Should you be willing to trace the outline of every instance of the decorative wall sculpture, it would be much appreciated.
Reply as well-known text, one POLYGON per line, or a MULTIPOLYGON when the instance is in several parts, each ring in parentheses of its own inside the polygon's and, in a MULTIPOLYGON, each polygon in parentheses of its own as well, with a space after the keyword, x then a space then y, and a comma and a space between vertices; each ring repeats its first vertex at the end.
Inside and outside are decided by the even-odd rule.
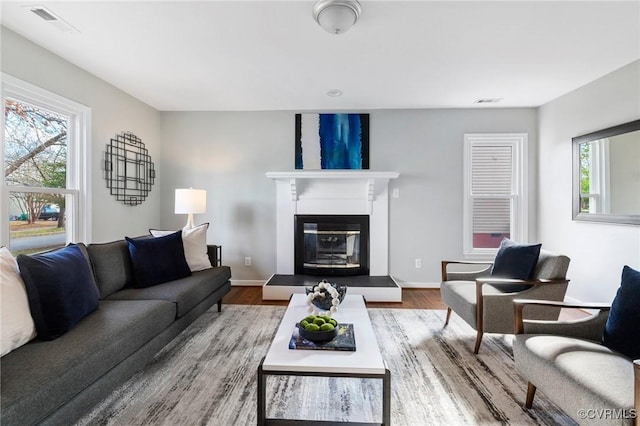
POLYGON ((125 204, 134 206, 143 203, 150 192, 155 179, 155 172, 154 165, 142 140, 131 133, 123 132, 110 141, 106 148, 104 166, 106 182, 111 194, 115 196, 117 200, 125 204))
POLYGON ((295 169, 369 169, 369 114, 295 114, 295 169))

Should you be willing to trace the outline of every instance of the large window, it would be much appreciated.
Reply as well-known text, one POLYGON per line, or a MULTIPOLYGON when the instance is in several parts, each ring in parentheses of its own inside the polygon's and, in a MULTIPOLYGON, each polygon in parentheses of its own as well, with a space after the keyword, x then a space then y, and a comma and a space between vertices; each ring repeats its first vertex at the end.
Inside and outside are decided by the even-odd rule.
POLYGON ((527 134, 466 134, 464 140, 464 204, 463 243, 464 253, 467 258, 486 259, 493 257, 502 239, 506 237, 519 242, 525 242, 527 238, 527 221, 526 170, 527 134))
POLYGON ((90 110, 84 106, 4 74, 2 74, 3 132, 1 152, 4 168, 2 180, 1 244, 7 246, 14 254, 35 252, 62 246, 68 242, 89 241, 89 199, 88 195, 89 175, 87 167, 88 159, 90 110))

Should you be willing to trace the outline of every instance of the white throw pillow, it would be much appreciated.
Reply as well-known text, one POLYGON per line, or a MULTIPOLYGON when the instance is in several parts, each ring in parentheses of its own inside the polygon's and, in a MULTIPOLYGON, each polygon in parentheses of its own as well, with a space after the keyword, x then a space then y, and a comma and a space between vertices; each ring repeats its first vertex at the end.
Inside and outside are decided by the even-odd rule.
POLYGON ((25 344, 36 336, 35 325, 31 315, 25 286, 20 274, 17 262, 10 252, 6 247, 0 247, 0 356, 4 356, 13 350, 25 344))
MULTIPOLYGON (((205 223, 206 224, 199 225, 191 229, 182 229, 182 238, 186 260, 189 267, 192 272, 208 269, 212 267, 207 252, 207 248, 206 235, 209 224, 205 223)), ((155 230, 150 228, 150 233, 155 237, 159 237, 168 235, 178 231, 155 230)))

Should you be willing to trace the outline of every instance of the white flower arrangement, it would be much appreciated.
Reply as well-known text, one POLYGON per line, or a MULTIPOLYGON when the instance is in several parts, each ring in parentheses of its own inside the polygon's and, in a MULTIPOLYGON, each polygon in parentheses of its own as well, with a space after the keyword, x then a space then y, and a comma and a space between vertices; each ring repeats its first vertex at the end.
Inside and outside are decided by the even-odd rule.
POLYGON ((329 295, 332 299, 332 305, 328 313, 329 317, 337 311, 338 306, 340 302, 338 290, 330 283, 325 280, 323 280, 313 287, 313 291, 308 294, 307 298, 308 312, 313 315, 319 315, 318 311, 317 311, 312 303, 313 299, 324 299, 329 295))

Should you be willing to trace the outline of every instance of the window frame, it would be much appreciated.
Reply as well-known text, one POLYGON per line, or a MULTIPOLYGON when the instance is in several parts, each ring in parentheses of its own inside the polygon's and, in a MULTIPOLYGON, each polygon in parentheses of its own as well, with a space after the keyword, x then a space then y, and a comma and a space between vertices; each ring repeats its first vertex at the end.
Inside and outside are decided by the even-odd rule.
MULTIPOLYGON (((10 238, 9 221, 9 193, 15 192, 51 193, 62 194, 73 198, 72 208, 67 208, 66 242, 91 242, 91 172, 90 168, 91 160, 91 109, 84 105, 4 73, 1 73, 1 86, 2 107, 4 112, 5 104, 7 98, 26 103, 69 117, 69 123, 67 141, 67 177, 66 188, 54 188, 11 186, 6 185, 4 173, 0 174, 1 203, 0 212, 0 244, 9 247, 10 238)), ((0 162, 4 165, 5 145, 5 116, 3 112, 0 122, 2 129, 0 139, 0 162)))
MULTIPOLYGON (((473 146, 510 146, 512 150, 512 172, 511 193, 508 197, 511 201, 510 224, 510 238, 515 241, 524 243, 528 242, 528 133, 474 133, 464 135, 463 186, 463 255, 465 259, 474 260, 492 260, 497 252, 498 248, 473 248, 473 201, 475 197, 471 192, 472 185, 471 156, 473 146)), ((501 193, 497 198, 506 198, 501 193)))

